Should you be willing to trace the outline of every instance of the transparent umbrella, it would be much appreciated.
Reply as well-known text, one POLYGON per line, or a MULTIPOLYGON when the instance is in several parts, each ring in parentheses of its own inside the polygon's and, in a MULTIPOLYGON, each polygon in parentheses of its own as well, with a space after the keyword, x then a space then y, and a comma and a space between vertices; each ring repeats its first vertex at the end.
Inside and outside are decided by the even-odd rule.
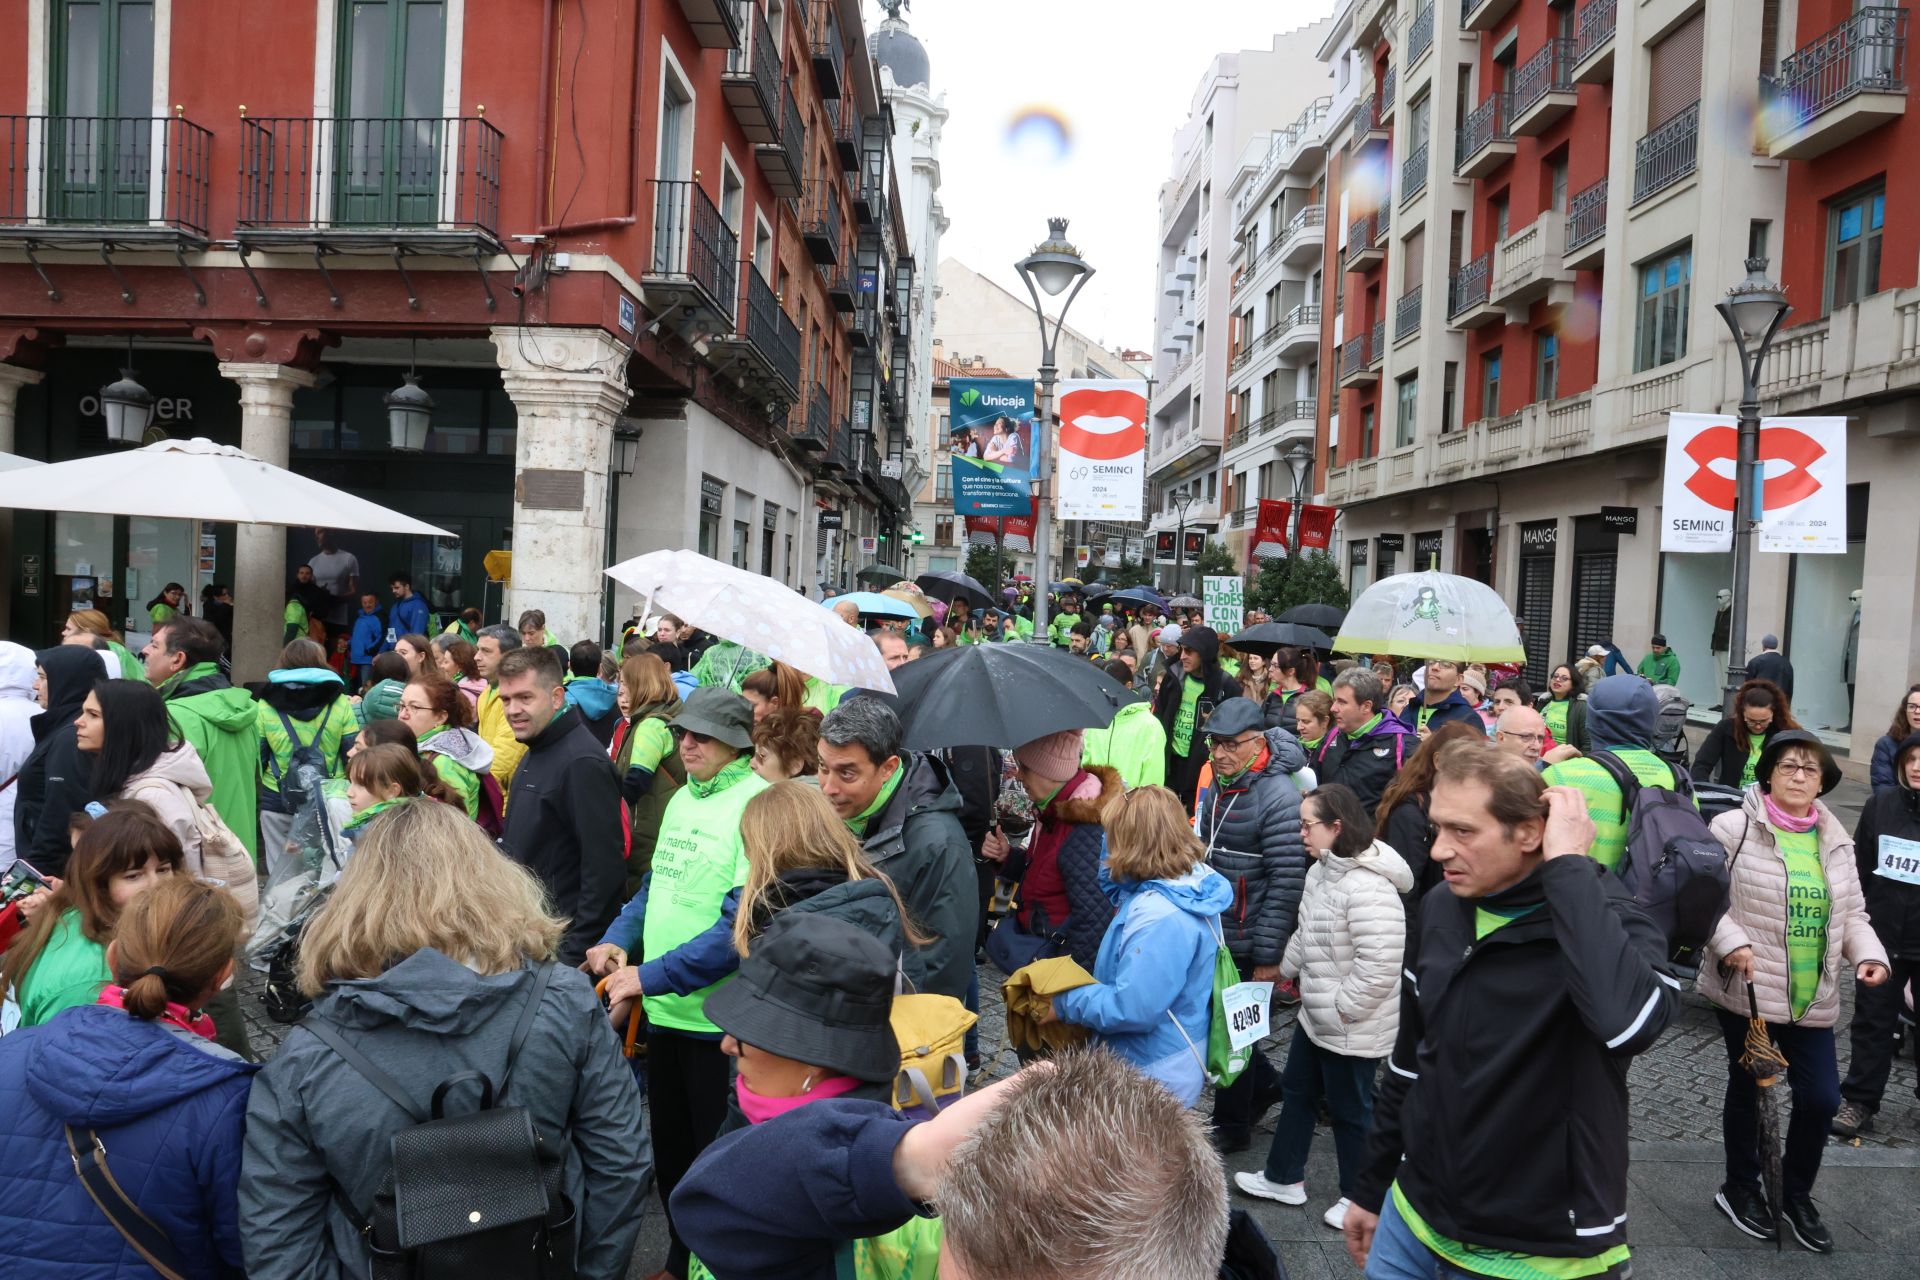
POLYGON ((1473 579, 1436 572, 1417 572, 1391 576, 1366 589, 1352 604, 1332 644, 1333 651, 1485 663, 1525 661, 1525 651, 1510 609, 1490 587, 1473 579))

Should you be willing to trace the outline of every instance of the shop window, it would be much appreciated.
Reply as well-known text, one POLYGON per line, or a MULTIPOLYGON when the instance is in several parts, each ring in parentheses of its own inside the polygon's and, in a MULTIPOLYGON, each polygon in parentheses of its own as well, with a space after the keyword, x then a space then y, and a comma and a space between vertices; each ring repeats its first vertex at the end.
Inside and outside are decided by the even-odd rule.
POLYGON ((1831 203, 1828 209, 1828 238, 1826 262, 1826 307, 1828 311, 1852 304, 1880 290, 1880 266, 1885 197, 1884 188, 1877 187, 1831 203))
POLYGON ((1640 288, 1636 324, 1636 347, 1635 372, 1642 371, 1677 360, 1685 353, 1690 286, 1691 246, 1639 266, 1640 288))
POLYGON ((483 424, 482 419, 484 395, 479 389, 437 387, 432 392, 435 408, 425 447, 427 453, 442 455, 479 455, 482 451, 483 424))
POLYGON ((296 450, 332 451, 336 446, 336 419, 338 388, 333 386, 318 388, 299 388, 293 393, 290 428, 290 448, 296 450))
MULTIPOLYGON (((341 388, 342 418, 339 436, 339 448, 344 452, 387 451, 389 443, 388 427, 384 397, 391 388, 384 386, 362 386, 348 385, 341 388)), ((431 388, 437 404, 440 388, 431 388)))

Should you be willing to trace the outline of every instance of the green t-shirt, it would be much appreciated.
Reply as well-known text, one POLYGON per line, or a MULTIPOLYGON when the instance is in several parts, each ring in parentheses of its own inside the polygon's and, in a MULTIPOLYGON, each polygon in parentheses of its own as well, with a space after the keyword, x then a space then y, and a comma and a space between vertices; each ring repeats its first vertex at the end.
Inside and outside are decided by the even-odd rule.
POLYGON ((1571 704, 1570 700, 1551 699, 1541 707, 1541 714, 1557 743, 1564 744, 1568 742, 1568 723, 1571 704))
POLYGON ((14 996, 19 1007, 22 1027, 41 1025, 65 1009, 94 1003, 104 986, 112 980, 103 945, 90 940, 82 930, 79 910, 70 908, 61 915, 42 950, 19 981, 14 996))
POLYGON ((638 767, 657 772, 661 761, 676 749, 671 731, 664 721, 655 716, 648 716, 630 730, 631 746, 628 758, 628 767, 638 767))
POLYGON ((1795 1021, 1803 1016, 1816 997, 1825 957, 1830 910, 1830 893, 1820 856, 1818 830, 1801 833, 1784 832, 1769 825, 1786 864, 1788 883, 1786 934, 1790 1014, 1795 1021))
POLYGON ((1742 770, 1741 785, 1746 786, 1755 783, 1758 763, 1765 744, 1764 738, 1760 736, 1753 736, 1750 742, 1748 756, 1742 770))
POLYGON ((1630 1256, 1629 1247, 1622 1244, 1590 1258, 1554 1257, 1530 1255, 1452 1240, 1435 1231, 1414 1209, 1396 1181, 1391 1190, 1394 1205, 1400 1216, 1417 1239, 1451 1266, 1480 1275, 1516 1280, 1570 1280, 1599 1275, 1627 1261, 1630 1256))
POLYGON ((1510 911, 1480 905, 1476 905, 1475 920, 1475 935, 1476 941, 1484 938, 1499 928, 1527 915, 1545 904, 1536 903, 1531 905, 1510 911))
MULTIPOLYGON (((1547 785, 1572 785, 1582 790, 1596 833, 1589 855, 1609 870, 1617 868, 1625 853, 1629 826, 1621 791, 1602 765, 1591 759, 1582 757, 1551 765, 1542 774, 1547 785)), ((1650 751, 1638 748, 1610 748, 1642 785, 1673 789, 1676 775, 1670 765, 1650 751)))
POLYGON ((1196 724, 1198 698, 1204 686, 1200 680, 1190 674, 1183 678, 1181 701, 1176 717, 1172 743, 1175 753, 1183 758, 1190 756, 1196 724))

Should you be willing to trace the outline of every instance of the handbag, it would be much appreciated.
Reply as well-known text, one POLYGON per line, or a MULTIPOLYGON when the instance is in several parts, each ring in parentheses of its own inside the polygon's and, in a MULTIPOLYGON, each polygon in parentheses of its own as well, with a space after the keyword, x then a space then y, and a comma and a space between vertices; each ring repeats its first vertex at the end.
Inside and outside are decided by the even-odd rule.
POLYGON ((985 947, 989 960, 1004 973, 1010 975, 1036 961, 1066 955, 1067 947, 1064 935, 1049 928, 1044 910, 1036 905, 1030 917, 1039 928, 1035 932, 1021 929, 1017 916, 1011 911, 1001 917, 987 935, 985 947))
POLYGON ((106 1149, 95 1131, 89 1127, 84 1133, 88 1149, 83 1153, 72 1125, 63 1127, 75 1171, 90 1198, 115 1229, 145 1262, 166 1280, 185 1280, 184 1264, 169 1238, 123 1191, 109 1169, 106 1149))

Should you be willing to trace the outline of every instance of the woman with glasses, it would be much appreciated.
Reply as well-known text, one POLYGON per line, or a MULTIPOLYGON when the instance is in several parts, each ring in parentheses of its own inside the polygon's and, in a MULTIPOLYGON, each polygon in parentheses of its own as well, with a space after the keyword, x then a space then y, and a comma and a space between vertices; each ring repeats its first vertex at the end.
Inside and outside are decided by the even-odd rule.
POLYGON ((1870 768, 1870 784, 1875 793, 1899 786, 1895 765, 1895 758, 1899 748, 1906 738, 1920 731, 1920 684, 1914 684, 1909 687, 1895 712, 1889 730, 1875 743, 1870 768))
POLYGON ((458 688, 436 672, 424 671, 405 686, 398 709, 398 720, 414 733, 422 758, 428 758, 436 772, 460 797, 468 818, 479 821, 482 779, 489 771, 493 757, 492 747, 469 727, 473 719, 472 706, 458 688))
POLYGON ((1837 787, 1842 772, 1813 733, 1789 728, 1764 744, 1742 807, 1714 818, 1711 829, 1728 853, 1731 882, 1729 906, 1704 950, 1696 986, 1713 1004, 1728 1050, 1728 1076, 1723 1113, 1727 1174, 1714 1202, 1741 1231, 1760 1239, 1775 1240, 1782 1214, 1797 1241, 1812 1252, 1831 1252, 1835 1242, 1810 1199, 1832 1122, 1841 1104, 1834 1037, 1843 978, 1850 976, 1869 988, 1887 981, 1888 957, 1870 924, 1850 835, 1819 798, 1837 787), (1763 1192, 1757 1089, 1753 1073, 1740 1063, 1750 1037, 1749 1019, 1755 1009, 1785 1059, 1793 1106, 1784 1146, 1783 1204, 1769 1205, 1763 1192))
POLYGON ((1547 692, 1541 696, 1536 707, 1546 721, 1556 743, 1571 745, 1583 753, 1591 750, 1588 736, 1586 694, 1580 690, 1578 677, 1570 664, 1562 663, 1554 665, 1549 674, 1547 692))
POLYGON ((1791 713, 1785 693, 1770 680, 1752 679, 1742 684, 1736 692, 1733 711, 1711 730, 1691 764, 1692 779, 1743 788, 1758 781, 1757 766, 1766 743, 1780 732, 1800 728, 1791 713))

